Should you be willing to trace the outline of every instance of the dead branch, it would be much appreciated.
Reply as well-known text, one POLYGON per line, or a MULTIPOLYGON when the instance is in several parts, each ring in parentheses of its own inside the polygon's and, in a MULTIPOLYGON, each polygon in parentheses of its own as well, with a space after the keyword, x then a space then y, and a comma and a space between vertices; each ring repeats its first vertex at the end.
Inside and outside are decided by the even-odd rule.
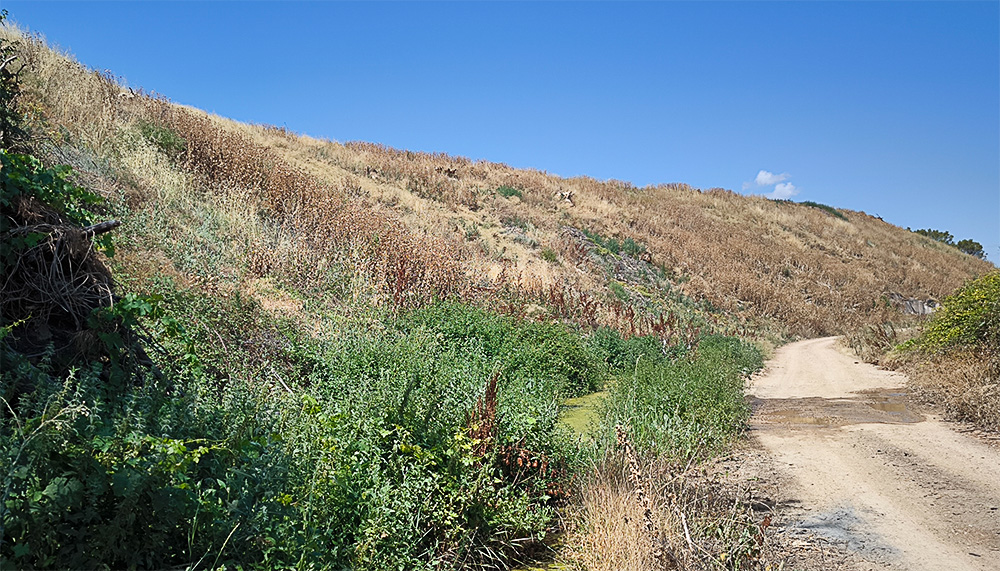
POLYGON ((89 237, 90 237, 106 233, 115 229, 120 226, 121 222, 117 220, 111 220, 92 225, 84 228, 84 233, 89 237))

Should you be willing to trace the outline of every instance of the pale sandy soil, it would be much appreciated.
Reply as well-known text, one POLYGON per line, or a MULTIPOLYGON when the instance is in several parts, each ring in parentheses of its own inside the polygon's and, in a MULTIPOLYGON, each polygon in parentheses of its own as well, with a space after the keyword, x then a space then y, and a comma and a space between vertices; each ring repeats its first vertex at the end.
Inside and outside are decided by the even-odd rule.
POLYGON ((728 469, 761 489, 762 501, 774 507, 773 536, 788 550, 785 569, 815 569, 1000 570, 1000 448, 995 440, 978 436, 913 407, 906 395, 906 377, 858 361, 838 345, 836 337, 808 340, 783 346, 750 388, 755 408, 749 446, 729 459, 728 469))

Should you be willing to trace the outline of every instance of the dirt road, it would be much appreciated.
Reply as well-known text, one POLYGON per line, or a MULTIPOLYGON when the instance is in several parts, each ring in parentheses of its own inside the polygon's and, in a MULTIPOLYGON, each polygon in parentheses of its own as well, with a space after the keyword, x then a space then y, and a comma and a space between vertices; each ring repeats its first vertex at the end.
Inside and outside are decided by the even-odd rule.
POLYGON ((1000 446, 957 429, 954 425, 914 410, 905 394, 906 377, 862 363, 837 345, 837 337, 800 341, 780 348, 766 370, 750 387, 756 409, 751 425, 753 435, 763 449, 771 478, 781 483, 773 491, 780 533, 802 537, 804 543, 820 541, 848 554, 848 558, 828 567, 888 568, 914 570, 1000 570, 1000 446))

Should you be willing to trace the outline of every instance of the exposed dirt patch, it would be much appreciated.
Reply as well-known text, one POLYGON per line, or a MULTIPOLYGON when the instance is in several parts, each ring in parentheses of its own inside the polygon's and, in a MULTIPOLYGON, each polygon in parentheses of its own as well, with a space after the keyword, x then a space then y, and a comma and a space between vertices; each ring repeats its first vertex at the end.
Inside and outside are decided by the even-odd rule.
POLYGON ((978 570, 997 569, 1000 558, 1000 450, 994 442, 958 431, 928 411, 918 409, 905 393, 905 377, 857 361, 837 346, 835 338, 806 340, 783 347, 751 389, 755 411, 751 424, 752 437, 746 448, 720 463, 737 478, 754 482, 763 503, 775 506, 774 542, 785 551, 786 569, 923 569, 978 570))

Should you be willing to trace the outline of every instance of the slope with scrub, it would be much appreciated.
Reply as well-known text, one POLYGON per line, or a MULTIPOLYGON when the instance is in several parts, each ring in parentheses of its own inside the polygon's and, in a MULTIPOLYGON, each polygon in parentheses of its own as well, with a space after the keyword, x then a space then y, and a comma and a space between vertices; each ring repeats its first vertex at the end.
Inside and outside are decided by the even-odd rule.
MULTIPOLYGON (((1 41, 17 55, 18 96, 4 101, 28 137, 4 152, 4 284, 44 283, 47 297, 3 305, 0 433, 5 460, 0 557, 20 567, 141 567, 190 566, 404 568, 502 567, 545 550, 565 513, 583 514, 568 544, 585 565, 600 510, 565 511, 591 490, 609 489, 619 499, 637 485, 610 477, 623 464, 616 429, 623 428, 639 466, 652 459, 683 483, 684 467, 731 441, 748 418, 741 385, 760 362, 760 352, 729 334, 811 334, 883 314, 877 294, 890 290, 913 296, 941 296, 965 277, 983 272, 984 263, 856 212, 844 221, 818 209, 672 185, 640 189, 626 183, 562 178, 481 161, 400 151, 370 144, 317 141, 271 127, 243 125, 124 88, 118 79, 89 70, 5 24, 1 41), (561 400, 604 388, 608 396, 584 439, 558 422, 561 400), (116 218, 121 226, 96 249, 81 225, 116 218), (78 294, 77 277, 91 277, 97 292, 66 312, 65 295, 78 294)), ((648 539, 681 568, 764 567, 761 524, 741 504, 679 488, 654 498, 648 539)))

